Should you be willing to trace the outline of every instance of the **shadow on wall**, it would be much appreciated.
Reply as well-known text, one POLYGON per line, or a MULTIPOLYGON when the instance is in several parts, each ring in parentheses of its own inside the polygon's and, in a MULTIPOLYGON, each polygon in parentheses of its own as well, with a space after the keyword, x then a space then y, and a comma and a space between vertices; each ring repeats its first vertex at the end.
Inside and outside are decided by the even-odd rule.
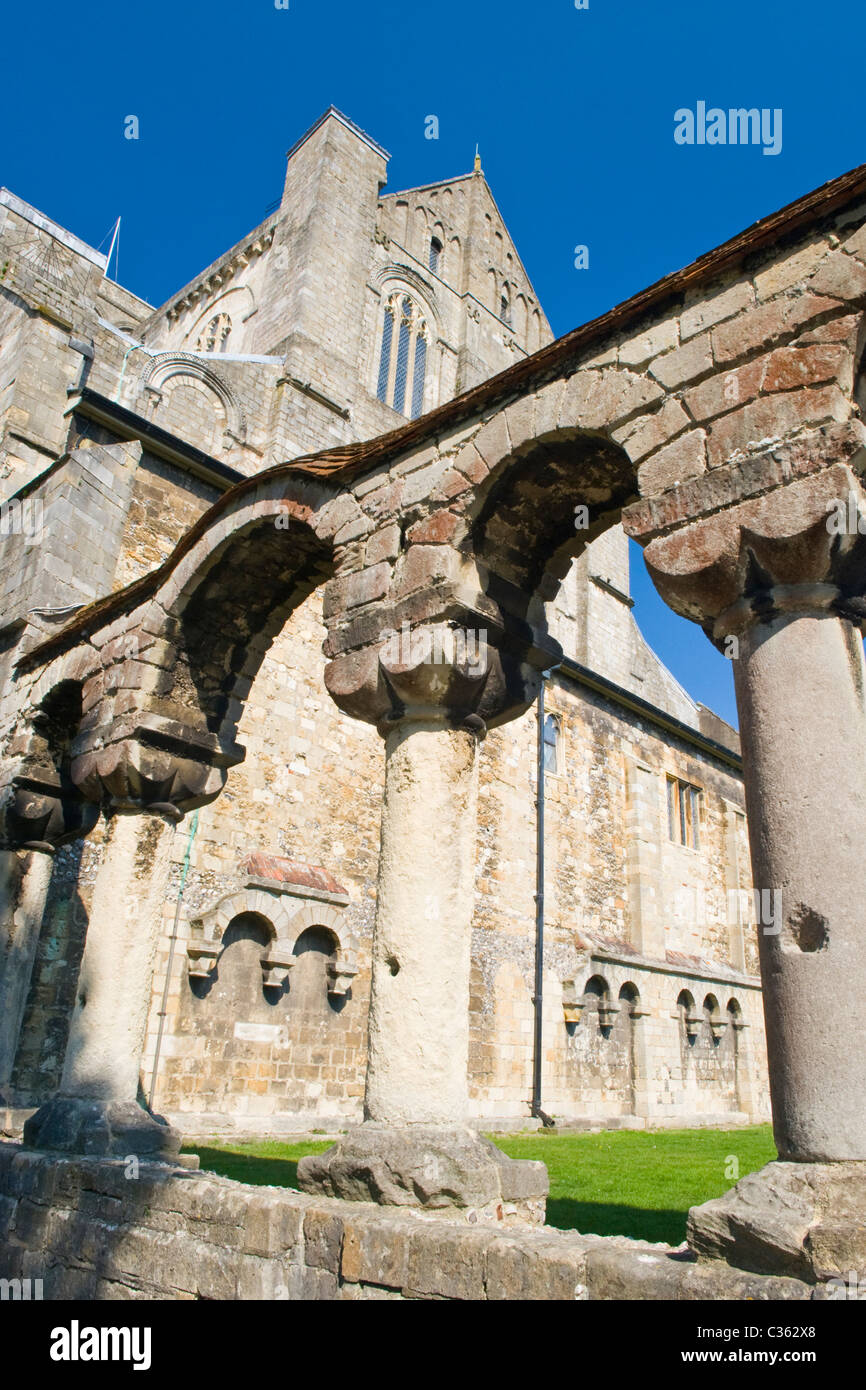
POLYGON ((26 1107, 40 1105, 56 1092, 60 1084, 89 918, 79 887, 85 841, 79 840, 56 853, 35 956, 12 1077, 12 1089, 18 1104, 26 1107))

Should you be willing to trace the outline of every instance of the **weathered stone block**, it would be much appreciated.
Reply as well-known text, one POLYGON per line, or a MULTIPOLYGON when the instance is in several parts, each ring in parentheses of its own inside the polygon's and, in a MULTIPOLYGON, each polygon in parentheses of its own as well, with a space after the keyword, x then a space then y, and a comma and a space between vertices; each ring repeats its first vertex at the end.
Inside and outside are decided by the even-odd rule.
POLYGON ((636 1245, 629 1247, 601 1245, 588 1249, 586 1257, 586 1281, 589 1301, 641 1300, 668 1300, 680 1297, 687 1266, 667 1254, 636 1245))
POLYGON ((284 1200, 275 1199, 269 1194, 256 1194, 246 1205, 243 1239, 243 1249, 252 1255, 300 1257, 305 1202, 299 1198, 298 1205, 290 1205, 284 1200))
POLYGON ((741 409, 712 422, 707 433, 707 453, 709 468, 716 468, 738 454, 763 448, 788 434, 825 421, 844 422, 850 413, 850 404, 836 386, 815 389, 778 393, 772 396, 762 397, 741 409))
POLYGON ((312 1207, 306 1211, 303 1224, 304 1246, 304 1263, 309 1267, 328 1271, 336 1277, 340 1274, 341 1255, 343 1236, 343 1220, 333 1211, 322 1211, 312 1207))
POLYGON ((402 1289, 407 1284, 411 1238, 416 1228, 413 1221, 400 1222, 392 1217, 386 1222, 379 1212, 374 1216, 353 1212, 345 1219, 341 1270, 343 1280, 355 1284, 369 1284, 397 1290, 402 1289))
POLYGON ((827 296, 846 302, 859 301, 866 295, 866 267, 859 261, 838 248, 826 256, 809 282, 809 289, 813 294, 827 296))
POLYGON ((545 1232, 544 1237, 530 1242, 501 1235, 490 1245, 487 1255, 486 1295, 489 1300, 545 1301, 555 1300, 572 1301, 587 1298, 586 1280, 587 1254, 593 1242, 571 1234, 560 1236, 545 1232))
POLYGON ((650 494, 665 491, 705 472, 707 467, 706 436, 704 429, 691 431, 649 456, 638 469, 639 485, 642 493, 650 494))
POLYGON ((704 1258, 723 1259, 738 1268, 759 1273, 786 1275, 812 1282, 847 1276, 852 1269, 866 1276, 866 1162, 804 1163, 772 1162, 757 1173, 750 1174, 722 1197, 691 1210, 688 1219, 688 1245, 704 1258))
POLYGON ((420 1226, 410 1245, 405 1293, 415 1296, 434 1296, 452 1299, 476 1301, 485 1299, 486 1261, 495 1236, 491 1230, 435 1224, 420 1226))
POLYGON ((665 387, 671 389, 682 385, 703 375, 713 368, 713 360, 709 334, 704 334, 693 339, 678 349, 662 354, 653 361, 649 369, 651 375, 665 387))
POLYGON ((625 448, 632 462, 638 463, 655 450, 660 448, 676 435, 687 428, 692 422, 678 399, 670 399, 652 415, 641 417, 612 432, 613 438, 625 448))
POLYGON ((737 315, 753 305, 755 296, 752 285, 747 281, 741 281, 716 294, 702 297, 683 311, 680 322, 680 334, 683 342, 701 332, 737 315))
POLYGON ((671 318, 653 326, 638 335, 626 339, 619 345, 618 360, 621 365, 628 367, 637 367, 642 366, 661 353, 677 346, 679 341, 679 325, 676 318, 671 318))
POLYGON ((814 386, 837 380, 844 386, 849 386, 853 370, 852 356, 843 347, 824 346, 780 348, 770 355, 762 389, 768 393, 814 386))

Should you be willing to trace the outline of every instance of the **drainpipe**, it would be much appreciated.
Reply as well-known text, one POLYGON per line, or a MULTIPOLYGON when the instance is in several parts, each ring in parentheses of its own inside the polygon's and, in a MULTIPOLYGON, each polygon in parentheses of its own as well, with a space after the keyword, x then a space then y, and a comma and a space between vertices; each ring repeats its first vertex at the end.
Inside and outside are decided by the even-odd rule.
POLYGON ((191 853, 199 821, 199 810, 193 814, 184 858, 169 949, 169 953, 162 996, 157 1035, 148 1101, 148 1108, 152 1111, 156 1092, 158 1069, 168 1007, 168 998, 179 927, 180 915, 190 863, 191 853))
POLYGON ((555 667, 543 674, 537 702, 537 783, 536 816, 536 894, 535 989, 533 998, 534 1022, 533 1088, 531 1110, 532 1116, 540 1119, 545 1128, 555 1128, 555 1121, 542 1109, 543 1022, 544 923, 545 847, 545 779, 544 756, 545 695, 546 683, 555 667))

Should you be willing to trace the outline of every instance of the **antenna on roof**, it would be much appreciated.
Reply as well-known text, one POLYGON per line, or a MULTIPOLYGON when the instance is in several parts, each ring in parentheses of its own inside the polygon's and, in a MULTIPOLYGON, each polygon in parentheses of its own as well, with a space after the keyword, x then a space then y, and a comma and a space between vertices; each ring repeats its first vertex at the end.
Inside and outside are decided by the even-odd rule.
POLYGON ((118 282, 119 272, 119 230, 121 222, 121 217, 119 216, 114 227, 110 245, 103 274, 103 279, 107 278, 112 255, 117 244, 118 250, 115 262, 115 281, 118 282))

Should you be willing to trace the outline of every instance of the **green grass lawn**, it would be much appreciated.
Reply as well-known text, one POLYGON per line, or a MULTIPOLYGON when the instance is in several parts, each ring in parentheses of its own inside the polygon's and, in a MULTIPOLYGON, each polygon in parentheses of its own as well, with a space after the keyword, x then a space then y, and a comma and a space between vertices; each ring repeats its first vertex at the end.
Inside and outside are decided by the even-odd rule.
MULTIPOLYGON (((490 1136, 511 1158, 543 1160, 551 1178, 546 1220, 553 1226, 603 1235, 623 1235, 655 1242, 681 1243, 685 1236, 687 1209, 724 1193, 736 1179, 725 1174, 732 1156, 738 1161, 740 1178, 777 1157, 770 1126, 723 1130, 618 1131, 581 1135, 563 1135, 545 1132, 522 1136, 490 1136)), ((199 1154, 202 1169, 250 1184, 296 1187, 298 1160, 306 1154, 322 1152, 331 1145, 327 1142, 223 1144, 215 1141, 211 1146, 189 1145, 185 1151, 199 1154)))

